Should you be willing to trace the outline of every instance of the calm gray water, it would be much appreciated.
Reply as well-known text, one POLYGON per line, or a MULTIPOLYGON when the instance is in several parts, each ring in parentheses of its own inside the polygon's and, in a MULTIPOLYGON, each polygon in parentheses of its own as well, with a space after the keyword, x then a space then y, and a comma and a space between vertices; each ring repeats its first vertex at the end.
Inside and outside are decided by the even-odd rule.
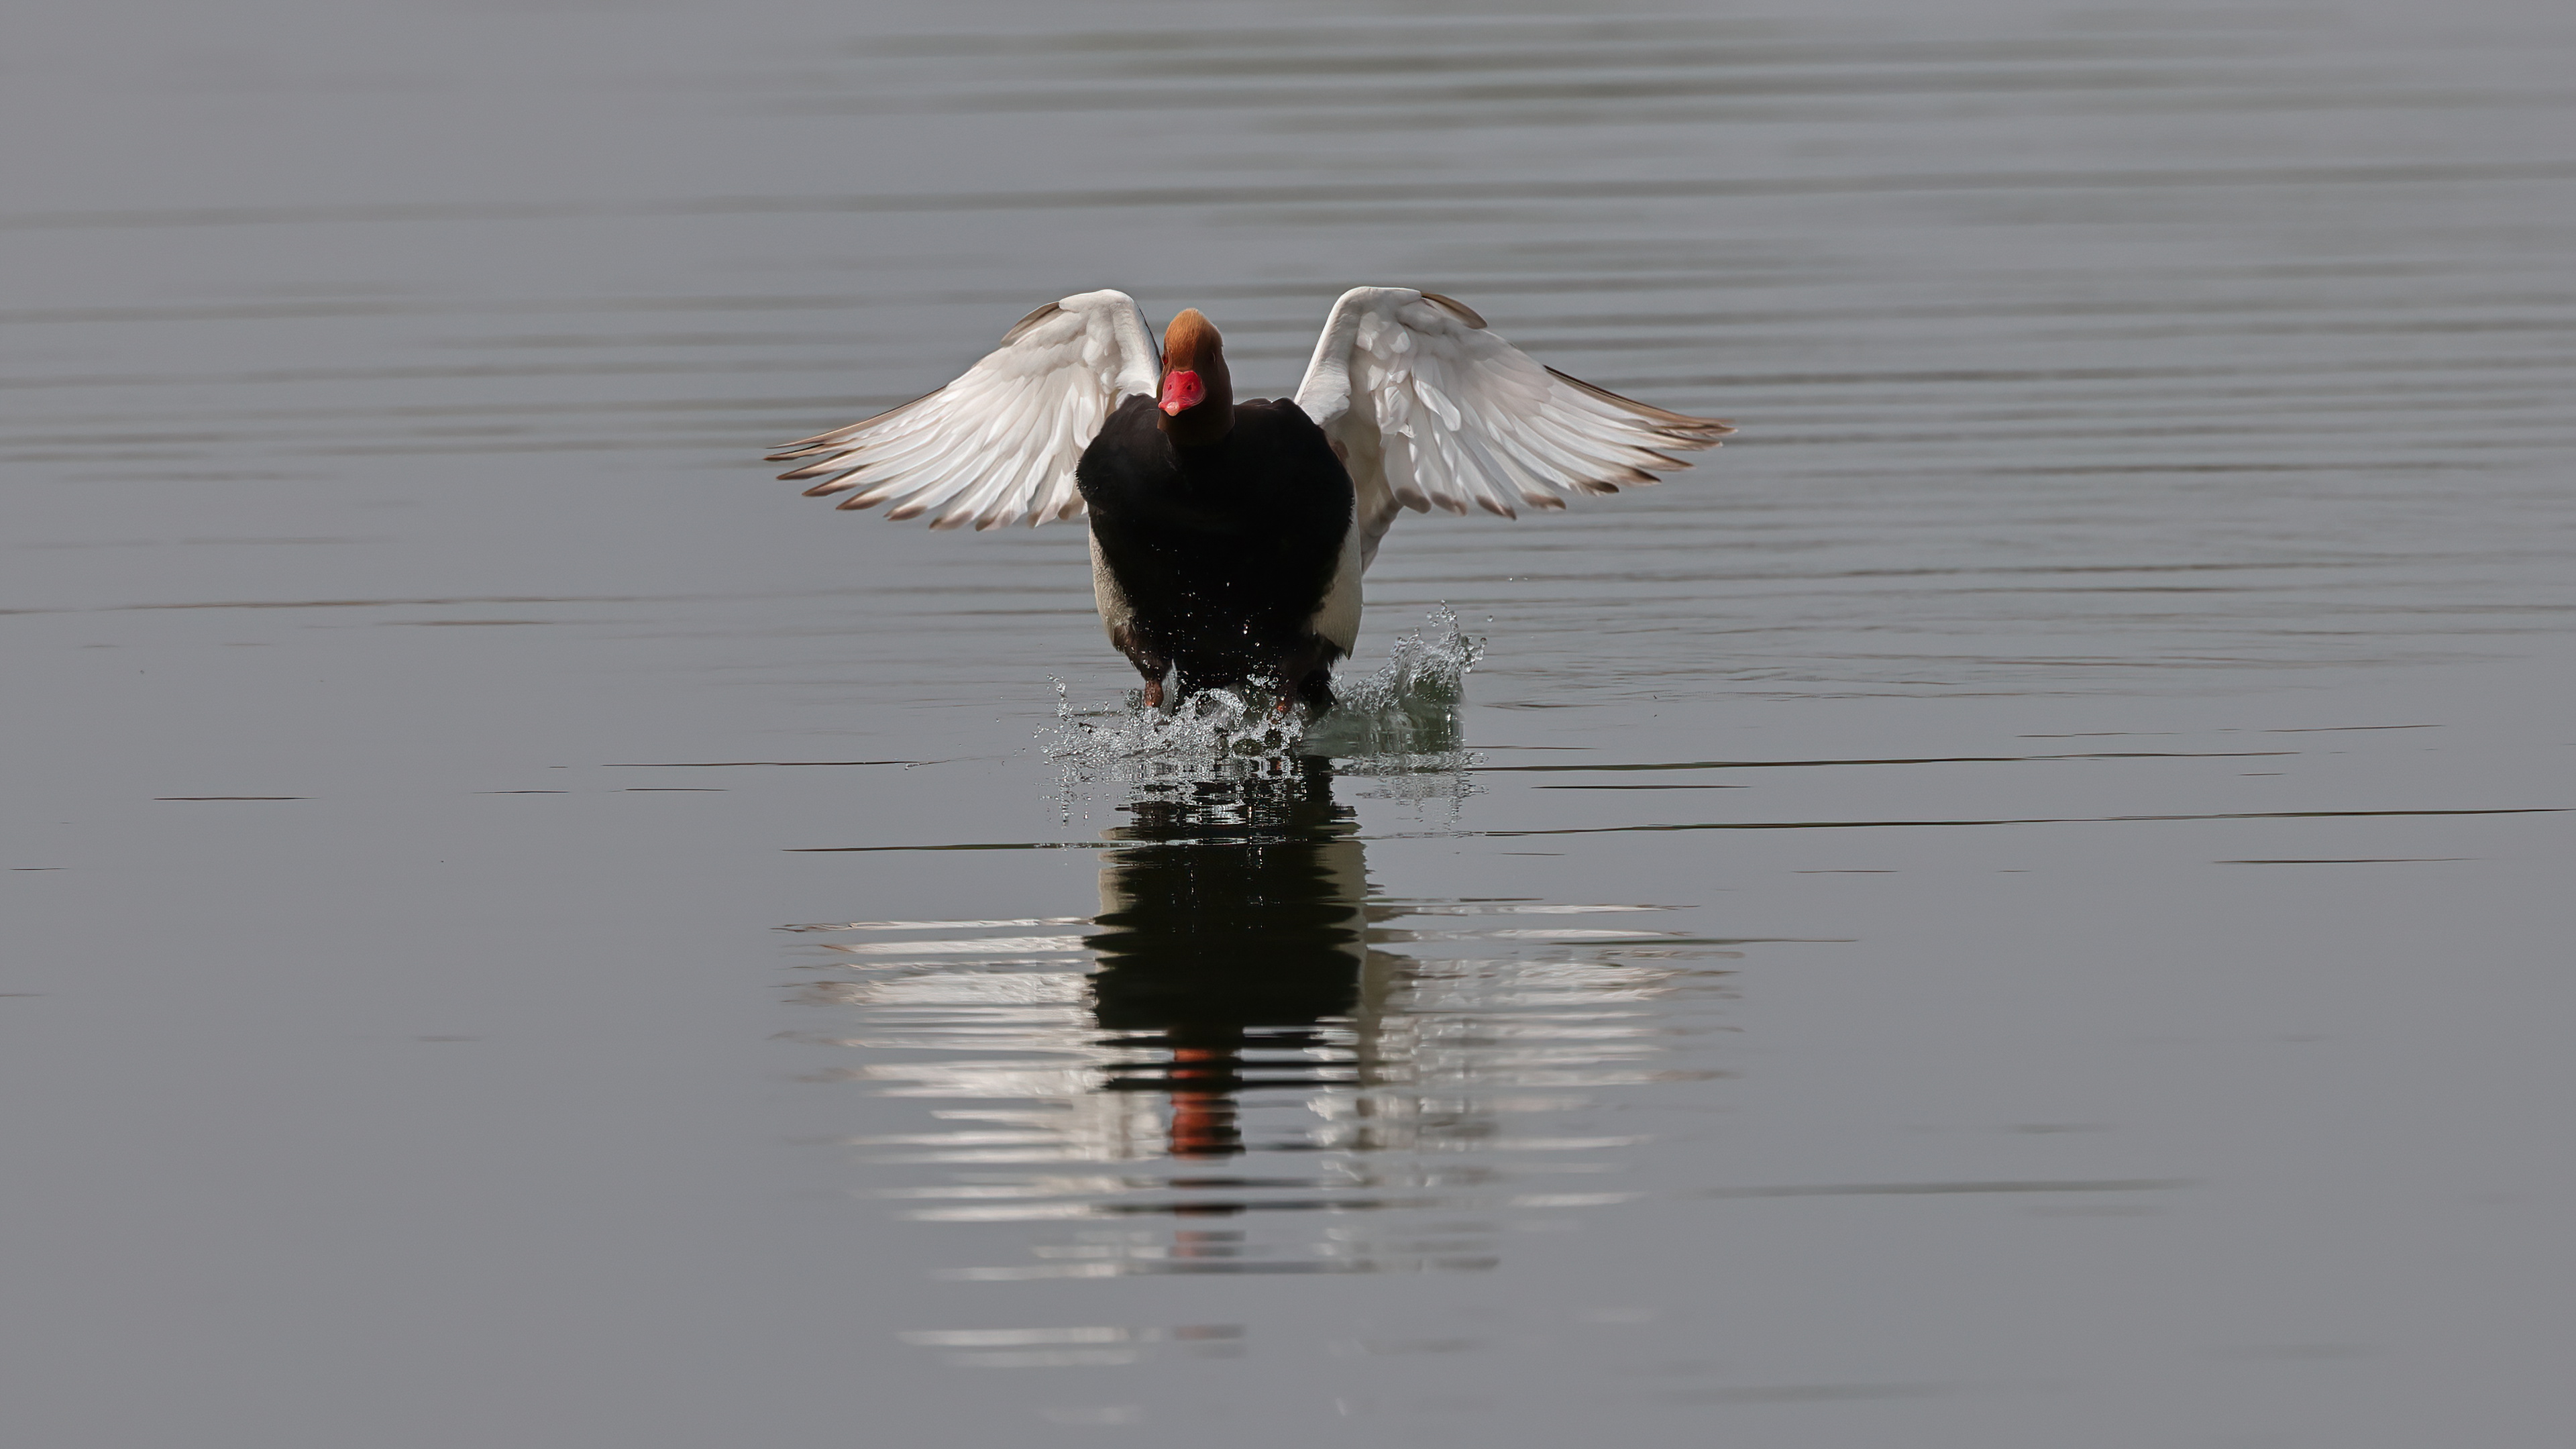
POLYGON ((2576 727, 2576 21, 2538 2, 2209 8, 1848 3, 1571 18, 1536 4, 590 3, 97 0, 12 16, 0 62, 0 514, 3 1330, 0 1417, 13 1444, 131 1449, 1069 1445, 2558 1446, 2576 1409, 2569 892, 2576 727), (801 500, 756 455, 950 378, 1032 305, 1099 285, 1216 317, 1247 394, 1289 389, 1330 298, 1363 281, 1436 286, 1557 367, 1744 431, 1668 485, 1525 522, 1407 518, 1375 571, 1359 674, 1445 602, 1485 648, 1449 738, 1241 773, 1058 762, 1058 691, 1096 723, 1134 682, 1092 621, 1080 530, 938 535, 801 500))

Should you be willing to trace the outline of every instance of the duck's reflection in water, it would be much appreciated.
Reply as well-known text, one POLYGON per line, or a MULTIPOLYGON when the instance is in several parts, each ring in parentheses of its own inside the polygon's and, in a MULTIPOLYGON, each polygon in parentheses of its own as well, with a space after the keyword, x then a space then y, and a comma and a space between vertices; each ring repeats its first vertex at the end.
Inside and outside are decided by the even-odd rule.
MULTIPOLYGON (((1111 852, 1102 869, 1091 1002, 1098 1026, 1123 1059, 1106 1074, 1109 1090, 1169 1095, 1168 1151, 1176 1160, 1217 1160, 1244 1151, 1238 1102, 1242 1092, 1350 1080, 1352 1021, 1366 996, 1384 998, 1384 979, 1370 983, 1365 865, 1351 809, 1334 801, 1327 762, 1305 758, 1292 775, 1192 782, 1130 803, 1131 824, 1106 833, 1128 847, 1111 852)), ((1379 977, 1392 962, 1379 953, 1379 977)))
POLYGON ((1155 781, 1132 789, 1102 844, 1097 917, 854 921, 796 929, 857 937, 820 946, 838 979, 816 981, 804 1000, 853 1012, 854 1033, 804 1037, 860 1053, 860 1062, 822 1075, 923 1102, 929 1119, 867 1137, 870 1188, 919 1220, 984 1226, 978 1262, 941 1270, 955 1279, 1007 1281, 1183 1273, 1401 1273, 1487 1270, 1512 1224, 1623 1199, 1608 1151, 1641 1146, 1635 1135, 1605 1135, 1627 1089, 1707 1074, 1673 1060, 1698 996, 1722 993, 1719 943, 1652 928, 1651 904, 1373 897, 1355 819, 1327 762, 1307 759, 1280 774, 1155 781))

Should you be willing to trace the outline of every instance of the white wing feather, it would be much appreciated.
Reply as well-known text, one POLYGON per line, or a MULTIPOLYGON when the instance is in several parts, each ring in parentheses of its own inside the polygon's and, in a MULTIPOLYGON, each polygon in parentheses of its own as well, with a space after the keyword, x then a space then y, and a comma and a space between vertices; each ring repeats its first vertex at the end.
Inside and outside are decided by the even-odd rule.
POLYGON ((887 517, 903 520, 934 512, 933 528, 990 528, 1026 519, 1032 524, 1079 517, 1085 509, 1075 484, 1075 464, 1119 401, 1132 393, 1155 393, 1159 356, 1134 301, 1121 291, 1103 290, 1067 297, 1034 311, 1008 331, 1001 346, 945 387, 875 417, 782 447, 770 461, 812 460, 781 477, 811 483, 807 496, 851 493, 838 507, 851 510, 891 502, 887 517))
POLYGON ((1715 447, 1731 426, 1638 403, 1548 369, 1493 334, 1473 311, 1449 298, 1408 288, 1364 287, 1345 292, 1333 308, 1295 400, 1344 450, 1356 490, 1365 564, 1400 508, 1465 513, 1472 507, 1515 518, 1519 506, 1561 510, 1567 497, 1657 482, 1655 473, 1689 466, 1669 453, 1715 447))

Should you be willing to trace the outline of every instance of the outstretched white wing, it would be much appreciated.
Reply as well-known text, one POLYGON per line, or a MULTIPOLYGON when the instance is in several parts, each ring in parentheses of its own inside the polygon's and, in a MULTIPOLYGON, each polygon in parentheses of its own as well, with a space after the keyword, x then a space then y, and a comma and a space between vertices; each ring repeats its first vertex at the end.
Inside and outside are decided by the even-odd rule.
POLYGON ((1075 465, 1118 402, 1130 393, 1155 393, 1159 356, 1133 299, 1120 291, 1104 290, 1069 296, 1030 313, 1006 333, 1002 345, 944 388, 867 420, 783 447, 770 461, 814 460, 781 476, 787 481, 813 480, 808 497, 850 492, 839 508, 861 509, 892 502, 887 517, 905 520, 937 510, 931 526, 945 530, 971 523, 980 530, 1028 518, 1031 525, 1079 516, 1085 507, 1076 489, 1075 465))
POLYGON ((1362 287, 1347 292, 1336 302, 1296 397, 1297 404, 1347 451, 1367 559, 1400 508, 1465 513, 1472 505, 1511 518, 1521 506, 1561 510, 1565 498, 1659 481, 1653 474, 1689 466, 1669 453, 1715 447, 1731 426, 1638 403, 1547 368, 1485 329, 1483 318, 1455 300, 1409 288, 1362 287))

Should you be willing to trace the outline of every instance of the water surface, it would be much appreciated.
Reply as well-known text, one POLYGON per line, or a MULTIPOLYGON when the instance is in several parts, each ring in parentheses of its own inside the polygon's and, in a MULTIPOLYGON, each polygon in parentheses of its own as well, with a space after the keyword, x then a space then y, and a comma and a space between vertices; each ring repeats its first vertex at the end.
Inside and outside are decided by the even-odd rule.
POLYGON ((1513 5, 343 5, 120 2, 21 20, 6 65, 0 355, 6 766, 7 1408, 13 1442, 150 1446, 1282 1444, 2556 1445, 2568 1416, 2566 926, 2576 590, 2576 173, 2567 22, 2539 5, 2229 9, 1879 5, 1566 16, 1513 5), (1098 639, 1078 530, 935 535, 799 500, 756 455, 951 377, 1037 302, 1104 284, 1223 325, 1247 394, 1288 391, 1331 297, 1361 281, 1434 286, 1558 368, 1744 430, 1673 482, 1539 520, 1405 519, 1377 564, 1358 675, 1408 635, 1483 641, 1458 707, 1228 764, 1059 758, 1064 719, 1114 726, 1132 674, 1098 639))

